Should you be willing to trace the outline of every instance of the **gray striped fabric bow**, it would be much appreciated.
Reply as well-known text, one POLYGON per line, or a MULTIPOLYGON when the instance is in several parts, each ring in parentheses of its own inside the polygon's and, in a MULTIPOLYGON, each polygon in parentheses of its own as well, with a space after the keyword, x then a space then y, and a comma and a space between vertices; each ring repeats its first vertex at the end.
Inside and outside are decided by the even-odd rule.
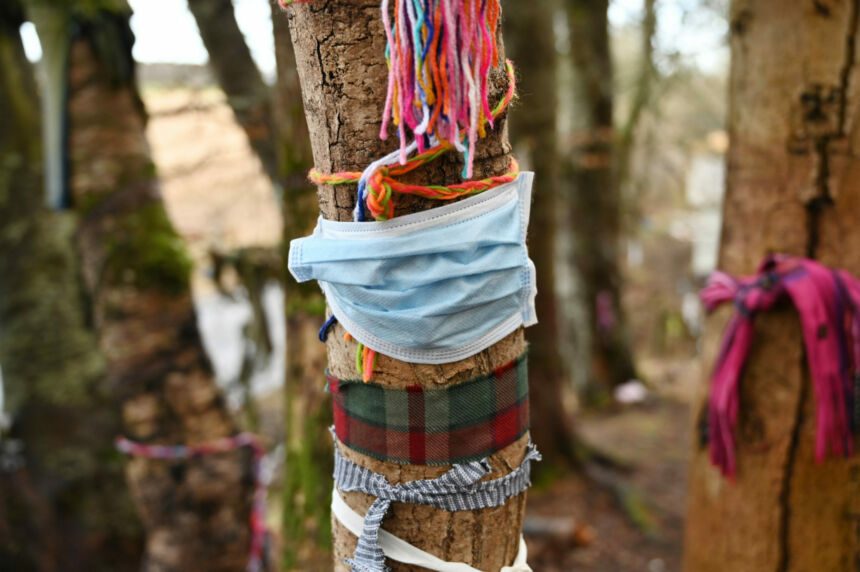
POLYGON ((363 528, 353 558, 345 560, 352 568, 352 572, 383 572, 387 570, 384 554, 378 543, 380 526, 392 502, 399 502, 429 505, 449 512, 480 509, 503 505, 508 498, 523 493, 530 484, 530 463, 541 458, 535 446, 529 442, 526 454, 520 466, 512 472, 498 479, 478 482, 492 471, 487 459, 479 461, 455 465, 445 474, 434 480, 419 480, 392 486, 386 478, 354 463, 340 455, 336 441, 334 481, 340 491, 360 491, 376 497, 366 514, 363 528))

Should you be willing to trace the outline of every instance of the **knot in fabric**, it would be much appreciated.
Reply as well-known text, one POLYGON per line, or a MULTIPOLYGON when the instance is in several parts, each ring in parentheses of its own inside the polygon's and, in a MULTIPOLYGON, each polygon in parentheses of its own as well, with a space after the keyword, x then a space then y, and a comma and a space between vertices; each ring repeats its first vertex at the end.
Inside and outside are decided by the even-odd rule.
POLYGON ((334 478, 337 489, 347 492, 359 491, 376 497, 365 515, 362 531, 353 558, 347 560, 354 572, 383 572, 388 569, 385 565, 385 555, 379 544, 379 535, 382 522, 392 502, 400 502, 426 505, 451 512, 482 509, 503 505, 508 499, 525 491, 530 485, 530 465, 541 458, 535 446, 530 442, 521 465, 510 473, 498 479, 480 481, 492 472, 488 459, 455 465, 447 472, 435 480, 418 480, 396 485, 390 484, 386 478, 352 462, 341 455, 336 444, 334 478))
POLYGON ((832 269, 812 260, 785 255, 775 255, 764 259, 755 275, 737 278, 715 271, 700 295, 709 312, 728 302, 732 302, 736 311, 726 328, 721 349, 713 371, 708 408, 708 435, 712 463, 730 476, 736 472, 734 432, 739 412, 739 380, 752 345, 754 332, 753 318, 758 313, 770 310, 783 301, 792 303, 800 317, 816 402, 817 429, 815 449, 816 462, 821 462, 829 450, 838 455, 851 455, 853 446, 851 429, 860 427, 860 385, 854 382, 860 372, 860 282, 845 271, 832 269))

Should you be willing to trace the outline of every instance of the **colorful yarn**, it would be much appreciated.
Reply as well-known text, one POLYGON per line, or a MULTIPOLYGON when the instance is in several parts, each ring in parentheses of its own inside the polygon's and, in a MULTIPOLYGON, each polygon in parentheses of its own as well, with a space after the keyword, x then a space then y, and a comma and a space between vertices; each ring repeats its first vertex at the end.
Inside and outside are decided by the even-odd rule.
POLYGON ((241 433, 233 437, 227 437, 191 446, 180 445, 172 446, 152 445, 135 442, 121 436, 116 438, 115 445, 118 450, 129 455, 153 459, 163 459, 167 460, 196 458, 212 454, 229 452, 245 447, 250 447, 253 452, 253 472, 255 480, 254 498, 250 521, 250 526, 252 535, 249 560, 246 569, 250 572, 257 572, 263 568, 263 552, 266 533, 265 523, 266 507, 266 485, 262 472, 262 460, 265 455, 265 451, 257 436, 250 433, 241 433))
POLYGON ((812 260, 784 255, 775 255, 764 260, 755 275, 737 279, 722 272, 712 274, 701 296, 709 312, 726 302, 733 302, 737 311, 726 328, 722 347, 712 377, 708 410, 708 434, 712 463, 730 477, 736 472, 734 433, 739 411, 739 380, 753 342, 755 315, 785 301, 792 301, 800 317, 816 402, 817 431, 815 445, 815 461, 821 463, 829 451, 838 456, 850 456, 853 452, 852 429, 860 430, 860 319, 860 281, 843 270, 834 270, 812 260))
POLYGON ((388 0, 382 0, 381 7, 383 25, 387 39, 386 57, 389 69, 388 87, 380 137, 386 140, 390 120, 397 126, 400 140, 400 164, 406 164, 408 129, 416 140, 419 152, 424 152, 425 136, 451 141, 466 158, 465 178, 472 178, 475 144, 478 138, 485 136, 484 122, 494 125, 488 102, 490 66, 498 66, 499 55, 495 32, 500 12, 499 0, 394 0, 393 22, 388 0), (461 141, 461 130, 466 132, 467 147, 461 141))
MULTIPOLYGON (((357 373, 361 375, 365 384, 372 380, 372 375, 376 362, 377 352, 359 342, 356 349, 355 364, 357 373)), ((344 336, 344 341, 350 341, 353 337, 347 331, 344 336)))
MULTIPOLYGON (((359 183, 359 191, 357 214, 361 212, 360 205, 363 200, 375 220, 386 220, 393 217, 394 209, 393 193, 412 194, 432 199, 443 200, 451 200, 485 191, 515 180, 519 172, 519 165, 513 158, 508 172, 499 176, 445 186, 435 185, 427 186, 402 183, 396 179, 435 159, 456 146, 457 138, 452 141, 443 140, 438 144, 408 159, 401 165, 374 164, 368 172, 341 172, 330 174, 323 173, 316 169, 312 169, 309 174, 310 181, 318 184, 341 185, 359 183), (366 189, 361 183, 366 179, 366 189)), ((515 94, 516 82, 512 63, 508 59, 506 67, 509 83, 505 96, 487 116, 491 119, 498 117, 509 105, 515 94)))

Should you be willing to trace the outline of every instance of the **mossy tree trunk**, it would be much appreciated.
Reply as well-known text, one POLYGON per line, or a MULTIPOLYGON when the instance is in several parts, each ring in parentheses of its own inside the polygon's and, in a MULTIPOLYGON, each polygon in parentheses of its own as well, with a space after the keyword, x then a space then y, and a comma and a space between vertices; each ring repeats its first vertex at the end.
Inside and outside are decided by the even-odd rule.
POLYGON ((530 401, 532 412, 531 433, 544 458, 539 470, 546 471, 576 462, 572 424, 564 409, 563 391, 566 379, 559 343, 559 315, 555 287, 555 246, 558 215, 558 187, 560 183, 557 118, 558 104, 557 68, 558 60, 552 24, 558 7, 554 0, 532 4, 515 1, 506 3, 504 23, 509 55, 517 65, 520 81, 520 96, 517 111, 511 118, 511 132, 516 147, 528 153, 527 161, 537 174, 529 244, 530 253, 535 265, 540 286, 535 304, 541 321, 526 332, 530 347, 529 373, 531 386, 530 401))
MULTIPOLYGON (((69 154, 71 202, 79 221, 75 237, 98 343, 104 355, 107 384, 122 415, 124 431, 131 439, 160 444, 191 444, 229 435, 236 431, 217 386, 198 332, 189 287, 190 261, 165 212, 144 131, 146 117, 135 87, 128 10, 70 12, 75 24, 69 59, 69 154)), ((250 451, 241 451, 172 462, 134 458, 127 464, 127 479, 147 533, 144 570, 236 570, 244 568, 249 554, 249 512, 253 483, 250 451)))
MULTIPOLYGON (((330 0, 326 2, 292 5, 288 13, 315 163, 324 172, 359 170, 397 145, 395 136, 385 143, 378 138, 388 69, 384 58, 385 42, 377 0, 330 0)), ((513 561, 516 556, 525 503, 525 493, 509 499, 504 507, 480 511, 450 513, 430 507, 395 503, 384 528, 411 543, 448 561, 461 561, 483 570, 497 570, 513 561)), ((436 366, 403 363, 380 355, 374 373, 374 382, 393 387, 449 385, 482 374, 519 356, 524 350, 524 331, 518 330, 491 348, 460 362, 436 366)), ((505 117, 501 117, 489 137, 481 141, 475 159, 475 177, 506 172, 510 150, 505 117)), ((445 467, 414 466, 376 461, 343 446, 344 455, 395 483, 424 478, 436 478, 449 468, 445 467)), ((336 325, 327 344, 329 370, 338 378, 355 378, 355 341, 345 341, 343 328, 336 325)), ((355 188, 319 186, 319 202, 322 215, 328 219, 351 220, 355 188)), ((462 163, 452 154, 420 171, 418 181, 444 184, 459 181, 462 163)), ((489 458, 496 477, 511 471, 521 463, 527 442, 527 436, 489 458)), ((334 520, 334 570, 347 570, 344 560, 355 550, 356 538, 334 520)), ((397 215, 437 206, 438 202, 398 196, 397 215)), ((491 97, 495 102, 501 97, 507 82, 503 69, 492 70, 491 97)), ((361 514, 367 510, 372 499, 361 493, 345 493, 346 502, 361 514)), ((419 569, 390 561, 394 571, 419 569)), ((308 440, 324 438, 320 435, 307 435, 308 440)))
MULTIPOLYGON (((327 550, 331 548, 330 501, 333 462, 331 442, 323 436, 332 421, 331 405, 321 382, 326 360, 325 347, 317 338, 317 331, 324 320, 325 304, 318 287, 311 283, 299 284, 289 278, 285 282, 287 338, 287 366, 284 393, 286 463, 284 476, 283 505, 283 565, 303 569, 302 548, 311 545, 327 550)), ((307 173, 313 164, 307 123, 305 119, 297 67, 287 19, 280 7, 272 2, 272 11, 277 67, 274 108, 276 121, 284 228, 284 261, 290 240, 306 235, 312 230, 317 214, 315 189, 307 181, 307 173)))
MULTIPOLYGON (((857 153, 860 142, 858 76, 858 23, 860 2, 782 2, 778 0, 735 0, 731 9, 731 54, 728 173, 719 268, 733 274, 751 274, 764 256, 774 251, 809 257, 860 276, 860 160, 857 153)), ((685 569, 706 572, 729 569, 740 572, 767 571, 855 571, 860 561, 860 458, 832 458, 819 465, 814 462, 815 408, 797 312, 787 307, 757 317, 755 340, 740 385, 739 421, 736 433, 738 470, 734 483, 727 481, 709 463, 708 449, 698 441, 691 464, 686 534, 685 569)), ((731 307, 709 318, 705 342, 705 372, 709 375, 731 307)), ((704 411, 704 397, 698 411, 704 411)))
POLYGON ((0 362, 3 368, 5 406, 13 422, 3 437, 3 466, 0 477, 0 568, 7 570, 137 570, 142 544, 142 531, 124 483, 121 459, 111 443, 120 426, 119 412, 111 406, 110 393, 104 379, 105 365, 83 304, 83 285, 74 245, 75 216, 71 213, 48 212, 44 205, 38 99, 18 32, 24 12, 16 0, 6 0, 0 8, 0 104, 5 116, 0 125, 0 349, 0 362))
POLYGON ((581 297, 586 309, 589 327, 586 333, 577 336, 578 343, 588 343, 589 377, 585 382, 586 395, 591 401, 604 402, 615 386, 637 377, 630 344, 621 296, 622 280, 620 267, 621 243, 621 199, 615 159, 616 136, 614 126, 613 68, 610 50, 607 9, 609 0, 566 0, 574 68, 582 105, 577 111, 585 123, 574 157, 574 186, 570 198, 570 223, 574 231, 573 266, 577 269, 582 287, 581 297))

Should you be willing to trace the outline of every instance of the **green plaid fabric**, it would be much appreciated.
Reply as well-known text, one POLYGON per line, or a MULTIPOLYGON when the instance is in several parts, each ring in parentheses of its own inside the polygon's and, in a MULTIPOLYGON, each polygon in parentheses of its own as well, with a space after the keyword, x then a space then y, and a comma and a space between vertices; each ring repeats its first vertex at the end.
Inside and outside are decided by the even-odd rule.
POLYGON ((361 381, 341 380, 327 374, 334 409, 335 432, 339 440, 347 446, 376 459, 410 464, 447 465, 481 459, 514 442, 529 429, 529 416, 527 361, 525 353, 520 358, 485 375, 451 386, 439 389, 427 389, 415 386, 402 389, 392 389, 361 381))

